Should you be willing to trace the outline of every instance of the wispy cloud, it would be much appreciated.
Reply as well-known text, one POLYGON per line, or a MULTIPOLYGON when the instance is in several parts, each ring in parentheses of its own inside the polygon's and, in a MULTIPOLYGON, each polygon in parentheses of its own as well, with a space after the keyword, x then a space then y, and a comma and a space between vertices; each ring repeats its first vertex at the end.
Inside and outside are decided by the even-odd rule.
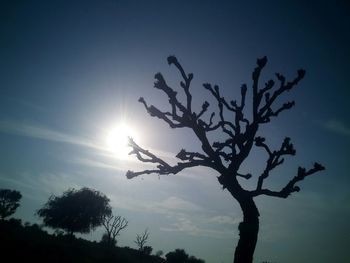
POLYGON ((31 110, 42 112, 46 111, 45 110, 45 108, 36 104, 33 103, 23 98, 10 96, 3 96, 2 94, 2 99, 9 101, 12 104, 16 104, 16 107, 20 107, 24 110, 31 110))
POLYGON ((188 218, 182 216, 176 219, 178 220, 170 227, 162 227, 161 229, 162 231, 173 232, 184 232, 191 235, 199 235, 202 231, 188 218))
MULTIPOLYGON (((111 158, 116 158, 115 154, 111 153, 104 144, 98 141, 89 139, 85 137, 68 134, 60 131, 57 131, 51 128, 40 125, 36 125, 10 120, 0 120, 0 133, 4 133, 11 134, 49 141, 70 144, 83 147, 91 148, 99 151, 100 154, 106 157, 111 158)), ((167 152, 155 149, 148 149, 152 152, 170 163, 175 161, 175 153, 167 152)), ((124 161, 135 161, 140 162, 135 158, 129 158, 124 161)), ((101 164, 94 164, 101 167, 101 164)), ((106 168, 113 168, 111 167, 103 166, 106 168)), ((91 161, 90 163, 85 164, 92 165, 91 161)), ((150 166, 146 162, 145 165, 150 166)))
POLYGON ((125 167, 121 167, 120 165, 112 164, 114 163, 109 163, 95 159, 83 158, 75 157, 77 158, 70 158, 68 161, 72 163, 89 167, 96 168, 106 169, 110 170, 121 171, 125 171, 128 169, 125 167))
POLYGON ((176 214, 184 212, 193 212, 202 210, 201 207, 193 203, 174 196, 171 196, 161 201, 157 201, 143 200, 122 196, 117 196, 113 195, 111 198, 113 205, 119 208, 135 211, 155 213, 169 215, 173 216, 175 212, 176 214))
POLYGON ((213 229, 213 224, 207 224, 202 226, 198 226, 197 222, 198 220, 197 219, 195 224, 192 219, 185 215, 181 215, 177 217, 176 218, 176 222, 172 224, 168 227, 161 227, 160 229, 161 231, 170 232, 180 232, 193 236, 200 236, 216 238, 231 238, 232 236, 232 230, 225 229, 221 228, 217 229, 213 229))
POLYGON ((31 191, 36 189, 35 188, 33 185, 23 182, 22 178, 9 178, 4 175, 1 174, 0 177, 0 181, 2 181, 4 183, 9 183, 9 184, 17 186, 17 187, 26 188, 30 189, 31 191))
POLYGON ((241 218, 234 218, 230 216, 226 215, 218 215, 220 216, 215 216, 208 219, 208 223, 223 224, 230 225, 234 225, 238 224, 241 220, 241 218))
POLYGON ((101 146, 90 140, 56 131, 52 129, 42 126, 34 125, 23 123, 12 121, 0 121, 0 132, 4 133, 13 134, 34 138, 50 141, 65 143, 77 145, 91 148, 100 149, 101 151, 101 146))
MULTIPOLYGON (((87 166, 104 169, 121 170, 128 170, 132 166, 125 165, 127 163, 132 163, 133 170, 138 171, 155 167, 157 164, 145 162, 140 162, 137 158, 133 156, 123 159, 124 165, 120 165, 116 166, 115 160, 120 158, 109 150, 105 144, 101 141, 91 139, 87 137, 79 136, 66 133, 51 128, 46 126, 10 120, 0 120, 0 133, 4 133, 27 137, 59 143, 63 143, 93 149, 96 156, 103 157, 103 162, 100 157, 93 160, 83 157, 71 158, 67 161, 87 166)), ((146 148, 151 152, 170 164, 176 164, 179 160, 175 157, 176 153, 164 151, 152 148, 146 148)), ((196 167, 189 170, 183 171, 182 174, 189 178, 203 178, 203 174, 208 174, 208 168, 196 167)))
POLYGON ((0 175, 0 181, 15 187, 24 195, 28 198, 42 201, 52 194, 60 194, 69 188, 79 188, 82 186, 76 183, 75 176, 71 174, 59 173, 45 173, 35 174, 27 172, 22 172, 14 178, 9 178, 5 176, 0 175))
POLYGON ((239 223, 239 219, 235 219, 228 215, 213 216, 211 211, 206 211, 206 209, 194 203, 176 196, 171 196, 163 200, 159 201, 142 200, 124 196, 114 196, 111 198, 113 207, 128 210, 163 215, 169 223, 160 227, 159 230, 167 232, 180 232, 187 235, 194 236, 201 236, 219 238, 231 238, 233 229, 236 229, 236 225, 239 223))
POLYGON ((339 134, 345 136, 350 137, 350 127, 345 124, 345 123, 335 119, 334 119, 326 121, 322 125, 323 127, 328 130, 339 134))
POLYGON ((156 208, 164 209, 179 210, 196 211, 201 210, 203 209, 199 206, 193 203, 182 199, 178 197, 172 196, 162 201, 155 205, 156 208))

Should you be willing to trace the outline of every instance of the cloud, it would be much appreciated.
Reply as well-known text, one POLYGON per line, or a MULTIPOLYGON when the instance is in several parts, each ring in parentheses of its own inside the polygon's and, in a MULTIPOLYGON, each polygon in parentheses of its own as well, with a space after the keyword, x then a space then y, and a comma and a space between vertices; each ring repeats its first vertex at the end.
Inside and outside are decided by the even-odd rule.
POLYGON ((176 210, 180 210, 197 211, 202 209, 202 208, 195 204, 177 197, 173 196, 170 197, 162 201, 155 206, 156 208, 165 209, 176 210))
POLYGON ((8 184, 18 186, 16 187, 26 188, 30 189, 32 191, 37 189, 32 185, 24 182, 23 182, 22 178, 9 178, 1 174, 0 177, 0 181, 1 181, 8 184))
MULTIPOLYGON (((219 228, 221 229, 212 229, 213 225, 211 223, 209 229, 207 224, 201 227, 200 227, 196 224, 186 215, 180 215, 176 217, 176 222, 170 225, 170 227, 161 227, 160 229, 161 231, 170 232, 181 232, 191 236, 197 236, 217 238, 232 238, 232 230, 225 229, 219 228)), ((201 220, 198 220, 198 218, 196 218, 196 222, 200 224, 201 220)))
POLYGON ((349 127, 344 123, 338 120, 334 119, 333 120, 329 120, 321 125, 328 130, 339 134, 345 136, 350 137, 350 127, 349 127))
MULTIPOLYGON (((0 120, 0 133, 4 133, 17 135, 32 138, 55 142, 64 143, 90 148, 98 150, 101 155, 105 157, 115 159, 116 155, 110 152, 101 142, 92 140, 87 138, 80 137, 51 129, 51 128, 40 125, 36 125, 10 120, 0 120)), ((150 148, 150 151, 166 161, 170 163, 176 161, 175 154, 173 153, 150 148)), ((141 162, 135 158, 129 158, 124 160, 130 162, 141 162)), ((152 164, 146 163, 142 163, 146 166, 152 166, 152 164)), ((93 164, 90 162, 86 162, 86 164, 91 166, 93 164)), ((94 164, 101 167, 101 164, 94 164)), ((111 167, 103 166, 106 168, 113 168, 111 167)))
POLYGON ((173 225, 172 223, 172 227, 162 227, 161 229, 162 231, 173 232, 177 231, 182 232, 184 232, 191 235, 198 235, 202 232, 189 218, 183 217, 178 217, 176 222, 173 225))
POLYGON ((228 215, 212 216, 213 211, 206 211, 203 207, 191 202, 175 196, 171 196, 161 201, 149 201, 137 199, 138 200, 124 196, 113 196, 112 199, 113 207, 117 207, 123 209, 141 212, 156 213, 165 216, 170 224, 160 227, 160 231, 171 232, 180 232, 187 235, 194 236, 201 236, 217 238, 232 238, 232 232, 236 230, 236 225, 240 222, 240 218, 234 218, 228 215))
POLYGON ((0 121, 0 132, 11 134, 15 134, 17 135, 40 139, 50 141, 59 142, 77 145, 92 148, 98 149, 102 150, 102 147, 90 140, 83 138, 81 138, 56 131, 46 127, 41 126, 37 126, 13 121, 0 121))
POLYGON ((95 160, 96 159, 82 158, 77 157, 75 158, 70 158, 68 161, 72 163, 89 167, 96 168, 106 169, 110 170, 121 171, 126 171, 127 169, 120 166, 112 163, 110 164, 103 161, 95 160))
POLYGON ((203 209, 199 206, 190 202, 174 196, 172 196, 161 201, 154 201, 138 199, 135 199, 131 197, 126 197, 125 195, 121 196, 112 195, 110 199, 112 200, 113 206, 123 209, 128 210, 141 212, 145 212, 163 214, 172 216, 180 214, 183 212, 195 212, 203 209))
POLYGON ((225 215, 221 215, 219 216, 215 216, 208 219, 208 223, 223 224, 234 225, 238 224, 241 220, 240 218, 234 218, 230 216, 225 215))
POLYGON ((44 173, 36 174, 28 172, 22 172, 14 178, 9 178, 5 176, 0 175, 0 181, 11 185, 11 187, 15 186, 23 195, 30 199, 42 201, 49 197, 52 194, 60 194, 69 188, 80 188, 81 186, 75 179, 76 175, 72 174, 60 173, 44 173))
MULTIPOLYGON (((93 159, 95 160, 80 157, 72 158, 66 161, 89 167, 112 170, 129 170, 131 166, 128 164, 132 163, 133 170, 140 171, 156 166, 156 164, 148 162, 141 162, 134 156, 123 160, 123 165, 119 163, 117 168, 115 163, 118 158, 115 154, 109 151, 103 143, 97 140, 92 140, 88 138, 65 133, 53 129, 42 125, 36 125, 10 120, 0 120, 0 133, 5 133, 10 134, 54 142, 60 143, 64 143, 81 147, 89 148, 95 150, 94 155, 104 158, 102 162, 100 158, 93 159)), ((192 167, 194 168, 183 171, 182 174, 186 176, 186 178, 193 178, 202 180, 204 175, 212 176, 208 172, 208 168, 204 167, 192 167)), ((146 148, 151 152, 171 165, 177 164, 178 160, 175 156, 175 153, 160 150, 152 148, 146 148)))

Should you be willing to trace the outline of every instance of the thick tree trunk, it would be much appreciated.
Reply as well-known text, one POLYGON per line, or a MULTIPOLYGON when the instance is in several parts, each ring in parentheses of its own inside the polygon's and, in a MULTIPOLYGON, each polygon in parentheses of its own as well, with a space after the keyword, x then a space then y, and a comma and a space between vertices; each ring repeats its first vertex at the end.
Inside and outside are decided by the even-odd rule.
POLYGON ((257 241, 259 228, 259 212, 252 197, 250 193, 241 188, 236 179, 237 178, 227 175, 222 175, 217 178, 222 186, 228 190, 231 194, 239 203, 243 213, 243 221, 239 225, 239 240, 235 251, 233 263, 253 263, 253 257, 257 241))
POLYGON ((234 258, 234 263, 253 263, 253 257, 257 241, 259 228, 259 213, 254 201, 252 197, 248 196, 245 196, 237 199, 242 209, 243 213, 243 221, 239 225, 239 235, 240 237, 235 251, 234 258))

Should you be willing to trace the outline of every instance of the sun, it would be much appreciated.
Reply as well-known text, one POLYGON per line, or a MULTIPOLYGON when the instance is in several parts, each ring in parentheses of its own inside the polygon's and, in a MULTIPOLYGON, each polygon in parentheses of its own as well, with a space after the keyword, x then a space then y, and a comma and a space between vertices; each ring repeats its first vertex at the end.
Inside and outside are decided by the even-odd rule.
POLYGON ((128 145, 128 138, 130 137, 134 139, 138 138, 137 134, 134 129, 133 129, 128 125, 124 123, 113 128, 107 133, 106 142, 107 147, 109 151, 113 153, 117 158, 122 159, 126 159, 128 158, 128 154, 131 150, 131 149, 128 145))

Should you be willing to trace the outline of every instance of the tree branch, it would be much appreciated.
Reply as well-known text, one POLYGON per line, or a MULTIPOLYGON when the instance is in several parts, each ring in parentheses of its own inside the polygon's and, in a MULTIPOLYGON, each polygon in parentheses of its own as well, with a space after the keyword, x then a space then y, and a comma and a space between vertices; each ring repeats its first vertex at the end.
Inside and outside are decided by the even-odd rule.
POLYGON ((258 110, 260 103, 262 95, 258 93, 258 86, 259 82, 260 74, 262 70, 265 66, 267 63, 267 59, 265 55, 263 58, 257 60, 257 66, 254 70, 253 75, 252 73, 253 83, 253 119, 255 122, 258 118, 258 110))
POLYGON ((160 119, 161 119, 167 123, 168 123, 171 128, 181 128, 186 126, 181 123, 181 119, 180 116, 177 115, 176 110, 175 104, 174 103, 173 112, 171 113, 167 112, 163 112, 161 111, 153 105, 149 106, 147 104, 143 97, 140 97, 139 100, 145 107, 150 116, 159 118, 160 119), (170 116, 171 116, 173 120, 177 121, 177 123, 174 122, 167 117, 170 116))
POLYGON ((192 161, 196 159, 193 158, 196 158, 202 160, 207 160, 208 162, 208 157, 202 154, 195 152, 188 152, 184 149, 183 149, 175 156, 178 158, 183 161, 188 160, 188 161, 192 161))
POLYGON ((245 174, 237 173, 236 175, 243 178, 248 179, 250 179, 252 176, 253 175, 249 173, 245 174))
POLYGON ((135 241, 134 241, 137 245, 138 246, 140 251, 142 251, 144 246, 148 239, 149 235, 148 229, 146 229, 142 235, 138 235, 138 233, 135 241))
POLYGON ((108 236, 109 240, 109 242, 114 241, 116 241, 116 238, 119 234, 121 230, 125 229, 128 225, 128 221, 120 216, 115 216, 111 214, 109 215, 104 217, 102 223, 103 227, 104 226, 108 236))
POLYGON ((308 170, 304 169, 306 168, 299 167, 297 175, 289 181, 285 187, 282 190, 278 191, 274 191, 267 189, 258 189, 250 192, 253 197, 261 195, 273 196, 274 197, 287 198, 291 193, 300 191, 300 188, 295 185, 295 184, 305 179, 304 178, 313 174, 320 171, 325 170, 325 167, 320 164, 316 162, 315 164, 314 162, 314 167, 308 170))
POLYGON ((265 123, 270 121, 270 117, 276 117, 281 112, 285 110, 289 109, 294 106, 294 102, 288 102, 283 104, 277 111, 273 111, 271 107, 277 98, 284 93, 289 91, 296 86, 299 82, 305 75, 305 70, 301 69, 297 71, 297 76, 291 82, 285 83, 285 78, 282 74, 276 73, 276 78, 280 81, 280 85, 278 89, 273 92, 272 96, 270 96, 270 93, 267 93, 267 90, 271 89, 273 85, 272 82, 259 92, 261 98, 265 93, 265 105, 259 110, 258 115, 261 123, 265 123))
POLYGON ((272 152, 265 142, 265 138, 261 137, 256 137, 255 140, 255 144, 257 147, 261 147, 265 149, 269 156, 265 169, 258 179, 256 190, 261 190, 263 183, 264 180, 269 176, 271 171, 284 162, 283 158, 281 159, 282 156, 287 155, 295 155, 296 152, 294 148, 292 143, 290 142, 290 138, 285 138, 279 150, 275 151, 272 152))
POLYGON ((129 145, 133 150, 129 153, 130 155, 134 154, 139 160, 143 162, 147 162, 157 164, 157 169, 147 170, 136 172, 128 170, 125 176, 129 179, 136 177, 143 174, 148 174, 155 173, 161 175, 176 174, 184 169, 193 167, 198 166, 204 166, 209 167, 215 169, 214 163, 206 156, 199 153, 193 153, 182 150, 178 153, 177 157, 182 160, 189 160, 186 162, 179 162, 175 165, 171 165, 166 162, 149 151, 142 148, 134 142, 132 138, 129 138, 129 145))
POLYGON ((257 60, 257 65, 252 74, 252 118, 244 117, 247 93, 247 85, 241 85, 241 97, 239 102, 233 100, 228 102, 221 94, 218 86, 205 83, 204 86, 216 100, 218 108, 217 112, 218 120, 214 120, 215 112, 211 113, 209 122, 202 118, 208 110, 209 104, 206 100, 198 113, 192 111, 192 96, 190 90, 190 85, 193 78, 193 73, 187 74, 175 56, 169 56, 168 65, 174 65, 180 73, 182 78, 180 85, 185 94, 186 102, 182 103, 177 98, 177 92, 168 86, 161 73, 156 73, 154 87, 162 91, 167 95, 170 106, 170 111, 162 111, 152 105, 148 106, 143 97, 139 99, 151 116, 159 118, 165 122, 172 128, 189 127, 200 141, 203 154, 198 152, 190 152, 183 149, 175 156, 182 161, 175 165, 171 165, 155 155, 139 146, 131 139, 129 144, 133 149, 130 154, 134 155, 141 161, 155 164, 156 168, 137 172, 127 171, 127 178, 132 178, 142 174, 175 174, 187 168, 198 166, 204 166, 212 168, 220 173, 219 181, 224 187, 235 191, 247 193, 256 196, 261 194, 284 197, 299 189, 295 184, 307 176, 324 169, 324 167, 316 163, 314 167, 307 171, 303 168, 299 168, 298 173, 281 191, 277 192, 262 188, 264 180, 269 176, 272 170, 283 163, 285 155, 294 155, 295 151, 288 137, 284 140, 279 150, 272 151, 266 143, 264 138, 256 136, 261 124, 270 122, 272 117, 277 117, 282 112, 290 109, 295 105, 294 101, 284 103, 280 106, 275 108, 275 103, 280 96, 294 88, 305 75, 305 70, 298 70, 297 75, 292 81, 288 82, 282 74, 276 73, 278 85, 272 80, 267 81, 264 87, 259 88, 260 75, 267 63, 267 58, 263 57, 257 60), (252 191, 245 190, 240 187, 236 177, 250 178, 252 174, 242 174, 238 172, 242 163, 246 160, 252 149, 254 142, 257 147, 262 147, 269 155, 263 172, 258 178, 256 190, 252 191), (209 141, 208 132, 218 131, 220 128, 224 136, 219 137, 219 141, 209 141), (233 115, 232 119, 228 121, 229 114, 233 115))
POLYGON ((220 119, 221 121, 217 124, 220 125, 223 131, 223 132, 227 133, 230 137, 233 137, 234 136, 232 132, 228 129, 225 127, 227 126, 233 130, 235 130, 235 126, 232 123, 225 120, 223 110, 224 107, 231 111, 236 112, 236 110, 228 104, 224 98, 220 96, 219 88, 216 84, 214 87, 214 89, 209 83, 205 83, 204 85, 203 83, 204 88, 210 91, 211 93, 216 99, 218 103, 219 113, 220 119))
POLYGON ((192 100, 192 96, 189 91, 190 85, 191 82, 193 78, 193 74, 191 73, 187 75, 186 74, 183 68, 175 56, 169 56, 167 60, 169 65, 173 64, 177 67, 181 74, 185 82, 180 82, 180 86, 184 89, 186 95, 187 103, 187 108, 188 112, 192 112, 191 106, 192 100))

